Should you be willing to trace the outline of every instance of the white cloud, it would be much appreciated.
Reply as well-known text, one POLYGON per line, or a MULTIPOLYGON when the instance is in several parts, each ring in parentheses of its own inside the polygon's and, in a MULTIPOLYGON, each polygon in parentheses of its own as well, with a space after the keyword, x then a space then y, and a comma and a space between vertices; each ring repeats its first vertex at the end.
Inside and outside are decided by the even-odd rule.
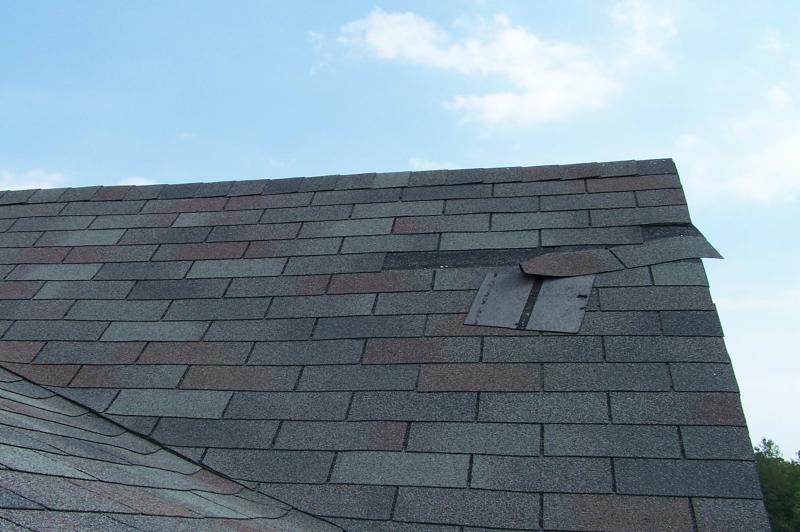
POLYGON ((146 178, 139 176, 131 176, 120 181, 115 184, 120 186, 129 185, 137 186, 154 185, 159 183, 151 179, 146 178))
POLYGON ((39 169, 35 169, 22 172, 18 172, 6 169, 0 169, 0 190, 16 190, 31 189, 54 188, 65 186, 66 177, 62 173, 56 172, 50 172, 39 169))
POLYGON ((760 50, 772 52, 779 52, 783 50, 786 46, 779 32, 773 30, 773 31, 768 32, 761 42, 758 43, 758 47, 760 50))
POLYGON ((730 181, 729 185, 732 191, 744 198, 760 201, 779 201, 783 202, 795 200, 800 190, 800 131, 776 139, 745 157, 742 170, 730 181))
POLYGON ((457 165, 450 163, 437 162, 419 158, 409 158, 408 163, 410 169, 415 171, 438 170, 442 169, 455 168, 457 165))
POLYGON ((444 104, 446 108, 459 111, 466 120, 479 122, 487 125, 538 124, 563 119, 578 113, 603 107, 620 88, 618 84, 589 49, 570 42, 543 39, 521 27, 513 25, 506 16, 499 15, 467 36, 457 39, 435 23, 411 12, 391 13, 376 8, 364 18, 345 24, 340 30, 337 43, 350 49, 365 52, 383 60, 400 61, 456 73, 468 77, 493 81, 502 80, 507 88, 484 94, 464 94, 455 96, 444 104))
POLYGON ((664 49, 668 42, 678 33, 673 16, 668 12, 657 8, 640 0, 626 0, 616 4, 611 10, 610 15, 613 21, 630 32, 624 40, 626 48, 626 53, 622 60, 623 64, 638 58, 665 61, 664 49))

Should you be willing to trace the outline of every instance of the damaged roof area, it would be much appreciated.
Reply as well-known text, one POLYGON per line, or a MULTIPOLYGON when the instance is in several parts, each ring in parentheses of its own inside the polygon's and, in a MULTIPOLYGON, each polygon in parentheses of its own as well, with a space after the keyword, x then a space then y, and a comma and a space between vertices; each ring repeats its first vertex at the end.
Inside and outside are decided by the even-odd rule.
POLYGON ((675 166, 670 159, 537 167, 433 171, 156 186, 125 186, 7 192, 0 194, 0 366, 5 368, 0 385, 0 524, 41 530, 55 518, 73 527, 132 530, 211 529, 475 532, 482 530, 769 530, 735 378, 700 257, 719 256, 691 222, 675 166))

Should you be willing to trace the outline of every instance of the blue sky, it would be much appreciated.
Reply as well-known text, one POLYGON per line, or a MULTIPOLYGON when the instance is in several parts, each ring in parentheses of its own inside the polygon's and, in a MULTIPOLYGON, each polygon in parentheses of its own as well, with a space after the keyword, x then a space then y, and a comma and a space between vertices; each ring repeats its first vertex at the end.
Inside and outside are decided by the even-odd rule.
POLYGON ((586 1, 289 2, 239 1, 232 3, 193 1, 123 2, 0 2, 0 189, 104 184, 205 181, 412 169, 506 166, 663 157, 676 159, 694 220, 727 259, 706 261, 753 438, 772 437, 790 454, 800 448, 800 425, 797 421, 800 351, 796 334, 799 304, 800 84, 800 2, 586 1))

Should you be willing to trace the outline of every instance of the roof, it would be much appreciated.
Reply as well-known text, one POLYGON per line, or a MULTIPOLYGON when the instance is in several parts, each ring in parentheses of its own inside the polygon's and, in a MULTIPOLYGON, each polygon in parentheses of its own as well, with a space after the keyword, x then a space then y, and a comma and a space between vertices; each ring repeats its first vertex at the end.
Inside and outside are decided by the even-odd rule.
MULTIPOLYGON (((717 254, 691 222, 675 166, 670 159, 552 166, 384 173, 158 186, 124 186, 4 192, 0 202, 0 366, 91 411, 91 417, 125 428, 124 438, 139 437, 179 455, 206 474, 234 480, 267 497, 257 503, 265 516, 277 505, 295 508, 297 531, 335 525, 349 531, 476 532, 480 530, 769 530, 737 387, 700 257, 717 254)), ((60 483, 76 459, 61 457, 63 465, 41 482, 60 483)), ((129 526, 164 530, 141 519, 129 526)), ((7 511, 0 509, 0 517, 27 527, 7 511)), ((103 517, 114 511, 76 507, 103 517)), ((13 507, 15 498, 1 497, 0 508, 13 507)), ((1 444, 20 447, 2 430, 1 444)), ((71 447, 62 454, 84 456, 71 447)))

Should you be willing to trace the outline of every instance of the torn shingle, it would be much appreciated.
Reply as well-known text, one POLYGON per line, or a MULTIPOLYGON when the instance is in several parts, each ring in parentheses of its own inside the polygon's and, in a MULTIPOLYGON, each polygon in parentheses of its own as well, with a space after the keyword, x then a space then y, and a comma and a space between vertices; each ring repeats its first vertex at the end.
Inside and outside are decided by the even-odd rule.
POLYGON ((585 276, 558 278, 550 278, 543 281, 529 320, 526 329, 532 330, 575 333, 579 331, 587 305, 590 292, 595 278, 594 274, 585 276))
POLYGON ((609 251, 605 249, 597 249, 593 250, 555 253, 540 255, 524 262, 520 265, 523 272, 530 275, 561 277, 579 276, 619 270, 624 268, 617 258, 609 251))
POLYGON ((476 296, 464 323, 468 325, 477 325, 516 328, 520 321, 522 314, 535 281, 519 272, 495 273, 487 274, 476 296))

